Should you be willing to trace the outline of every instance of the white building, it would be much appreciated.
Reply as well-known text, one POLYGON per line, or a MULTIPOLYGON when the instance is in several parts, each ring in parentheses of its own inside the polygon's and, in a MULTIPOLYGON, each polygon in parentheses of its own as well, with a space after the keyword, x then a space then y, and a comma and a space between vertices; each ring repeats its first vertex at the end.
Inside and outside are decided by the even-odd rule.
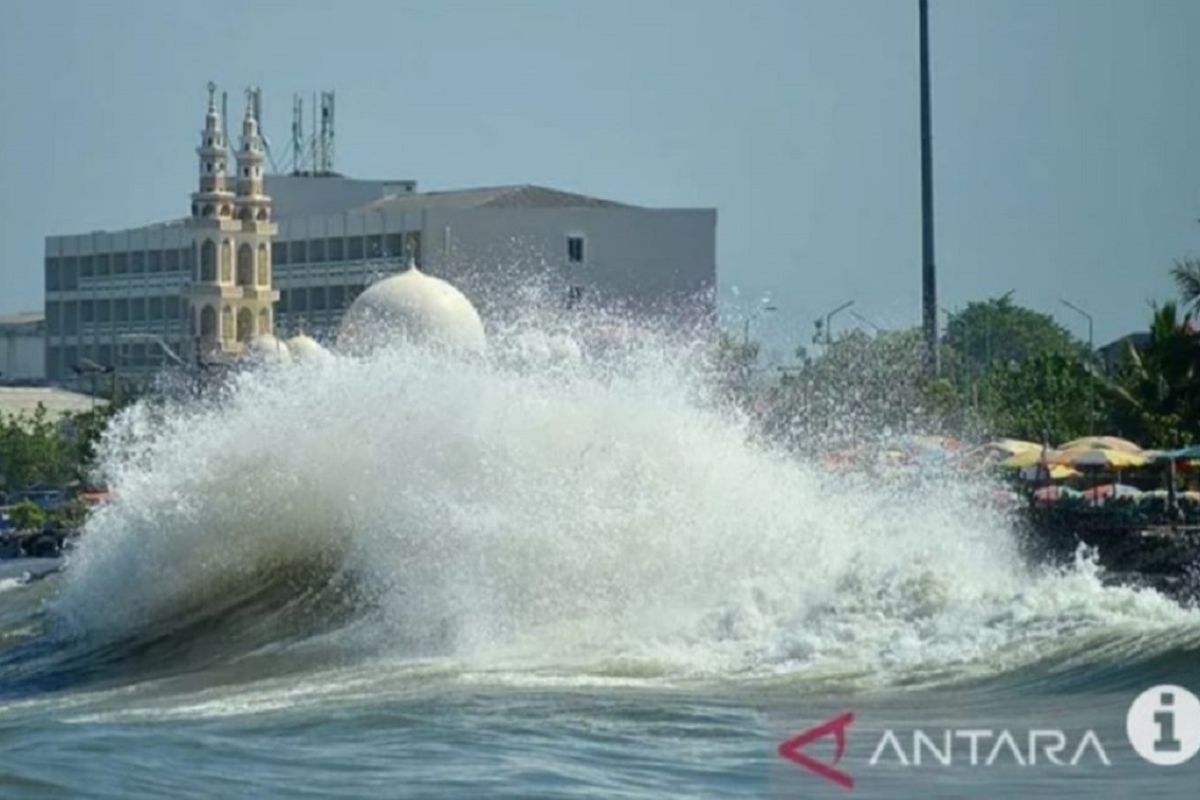
POLYGON ((0 317, 0 383, 36 383, 44 380, 45 338, 44 315, 40 312, 26 312, 0 317))
POLYGON ((407 255, 415 256, 424 271, 457 283, 486 315, 523 302, 533 283, 566 305, 589 303, 658 315, 684 314, 714 321, 716 211, 712 209, 650 209, 529 185, 421 193, 413 181, 357 180, 334 175, 265 175, 253 99, 248 97, 233 191, 228 180, 229 151, 211 95, 199 148, 199 178, 188 218, 124 230, 46 237, 46 324, 45 373, 50 382, 88 384, 71 368, 90 361, 140 379, 165 363, 160 341, 187 358, 213 350, 236 355, 253 334, 304 329, 320 336, 367 285, 402 268, 407 255))

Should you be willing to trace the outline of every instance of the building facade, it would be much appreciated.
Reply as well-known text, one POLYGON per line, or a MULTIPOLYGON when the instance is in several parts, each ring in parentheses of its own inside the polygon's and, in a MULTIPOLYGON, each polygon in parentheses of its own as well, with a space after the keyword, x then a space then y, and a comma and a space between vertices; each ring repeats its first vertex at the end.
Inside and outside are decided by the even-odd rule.
POLYGON ((45 375, 50 382, 87 388, 90 379, 77 373, 80 364, 114 368, 127 379, 146 380, 176 355, 186 360, 237 355, 254 335, 306 331, 318 337, 333 328, 350 302, 372 282, 402 269, 409 256, 427 272, 453 281, 488 315, 529 302, 531 288, 562 305, 589 303, 656 315, 677 313, 714 319, 716 211, 712 209, 649 209, 537 186, 522 185, 421 193, 413 181, 357 180, 335 175, 266 175, 257 104, 248 96, 233 176, 229 175, 230 152, 211 90, 197 154, 200 173, 187 218, 119 231, 47 237, 45 255, 45 375))
POLYGON ((27 312, 0 317, 0 384, 28 384, 41 382, 45 376, 44 367, 45 345, 46 338, 44 316, 41 312, 27 312))

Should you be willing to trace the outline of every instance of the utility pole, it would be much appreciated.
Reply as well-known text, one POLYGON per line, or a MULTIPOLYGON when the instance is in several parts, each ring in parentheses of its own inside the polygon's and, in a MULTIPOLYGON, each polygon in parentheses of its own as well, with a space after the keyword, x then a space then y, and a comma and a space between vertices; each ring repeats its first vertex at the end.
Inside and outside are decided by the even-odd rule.
POLYGON ((1093 318, 1091 314, 1064 298, 1060 298, 1060 303, 1084 317, 1088 324, 1088 357, 1087 362, 1089 370, 1089 410, 1090 424, 1095 424, 1095 376, 1090 374, 1094 367, 1094 359, 1095 355, 1093 318))
POLYGON ((930 80, 928 30, 928 0, 918 0, 919 6, 920 109, 921 144, 922 232, 922 311, 925 346, 925 368, 928 376, 937 376, 940 371, 938 347, 938 312, 934 250, 933 188, 932 182, 930 80))

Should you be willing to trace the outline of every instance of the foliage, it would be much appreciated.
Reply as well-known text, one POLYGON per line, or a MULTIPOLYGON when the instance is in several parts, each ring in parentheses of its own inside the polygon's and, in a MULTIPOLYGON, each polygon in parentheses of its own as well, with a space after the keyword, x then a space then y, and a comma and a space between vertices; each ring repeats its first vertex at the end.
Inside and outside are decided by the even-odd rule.
POLYGON ((1173 302, 1155 308, 1148 341, 1139 348, 1130 343, 1112 390, 1115 404, 1114 419, 1119 428, 1134 438, 1165 447, 1184 445, 1200 441, 1200 334, 1196 331, 1192 314, 1181 314, 1173 302))
POLYGON ((71 442, 63 436, 57 424, 49 419, 45 407, 40 405, 32 415, 0 417, 0 473, 4 476, 7 489, 20 489, 39 483, 62 486, 74 476, 71 442))
POLYGON ((715 374, 715 382, 719 390, 726 398, 744 402, 749 398, 751 374, 759 355, 760 344, 752 341, 746 342, 740 341, 727 332, 721 331, 712 358, 712 368, 715 374))
POLYGON ((1018 362, 993 366, 979 383, 980 411, 987 433, 992 436, 1058 443, 1102 431, 1111 432, 1103 422, 1109 415, 1109 401, 1098 375, 1079 358, 1061 353, 1040 353, 1018 362))
POLYGON ((937 419, 944 409, 954 406, 953 389, 948 383, 928 384, 923 377, 922 333, 918 328, 881 332, 872 335, 856 329, 838 338, 817 358, 799 350, 800 366, 784 377, 772 393, 765 422, 768 430, 798 448, 829 446, 831 439, 856 440, 887 431, 901 432, 938 423, 937 419))
POLYGON ((981 376, 997 365, 1008 366, 1014 363, 1019 364, 1037 355, 1058 355, 1079 357, 1086 353, 1086 347, 1050 316, 1013 303, 1009 295, 978 302, 969 303, 966 308, 950 317, 945 331, 943 357, 946 375, 981 376))
POLYGON ((26 500, 12 506, 9 510, 10 519, 18 530, 36 530, 41 529, 47 518, 43 509, 31 501, 26 500))
POLYGON ((1190 306, 1193 312, 1200 311, 1200 260, 1190 258, 1177 261, 1171 273, 1176 283, 1185 307, 1190 306))

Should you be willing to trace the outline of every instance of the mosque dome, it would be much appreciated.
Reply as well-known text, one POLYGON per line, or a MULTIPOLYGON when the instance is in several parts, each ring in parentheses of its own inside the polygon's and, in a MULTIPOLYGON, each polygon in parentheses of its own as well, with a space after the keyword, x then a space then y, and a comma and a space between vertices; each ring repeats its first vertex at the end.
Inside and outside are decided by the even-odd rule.
POLYGON ((302 333, 289 338, 286 342, 287 350, 294 360, 301 362, 313 362, 328 357, 328 352, 318 342, 308 335, 302 333))
POLYGON ((265 362, 280 362, 289 360, 289 352, 287 344, 270 333, 253 336, 249 341, 246 352, 249 357, 265 362))
POLYGON ((484 351, 486 341, 483 326, 478 313, 468 298, 448 282, 421 272, 410 259, 409 267, 399 274, 375 283, 358 297, 344 315, 337 338, 338 348, 349 352, 363 353, 398 339, 433 345, 451 351, 477 353, 484 351))

